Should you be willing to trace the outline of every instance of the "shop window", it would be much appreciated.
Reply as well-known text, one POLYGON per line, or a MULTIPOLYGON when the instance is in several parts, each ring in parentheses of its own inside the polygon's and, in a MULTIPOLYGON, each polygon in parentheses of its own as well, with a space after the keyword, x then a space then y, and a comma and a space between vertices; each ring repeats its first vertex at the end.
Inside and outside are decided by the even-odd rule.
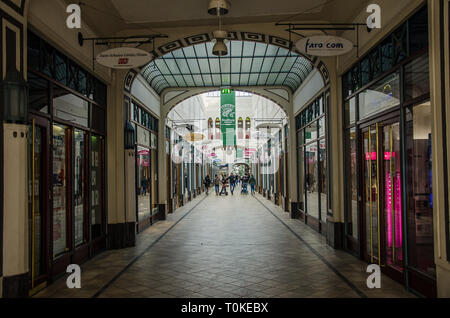
POLYGON ((325 137, 326 131, 326 122, 325 117, 323 117, 318 120, 319 136, 319 138, 324 137, 325 137))
POLYGON ((351 95, 353 92, 352 86, 351 83, 351 72, 348 72, 342 76, 343 93, 344 97, 344 98, 351 95))
POLYGON ((357 154, 356 131, 356 127, 346 131, 346 144, 348 151, 346 151, 345 160, 346 168, 345 168, 347 184, 350 186, 346 192, 346 203, 347 207, 346 209, 347 213, 346 218, 347 232, 346 234, 354 239, 354 240, 358 240, 358 194, 357 171, 357 154))
POLYGON ((319 159, 318 156, 317 143, 314 143, 305 147, 305 161, 306 171, 305 180, 306 202, 307 206, 306 208, 307 214, 319 220, 319 192, 318 163, 319 159))
POLYGON ((67 201, 68 185, 67 181, 68 175, 68 159, 69 157, 66 152, 66 148, 68 143, 70 131, 67 127, 60 125, 53 125, 53 166, 52 178, 53 190, 53 211, 52 215, 53 225, 53 237, 53 258, 56 258, 61 255, 66 253, 69 248, 67 234, 67 210, 68 206, 67 201))
POLYGON ((409 39, 410 53, 411 55, 415 53, 428 47, 428 11, 426 5, 410 18, 409 23, 409 39))
POLYGON ((355 92, 361 88, 360 81, 360 70, 359 65, 357 65, 352 69, 351 74, 351 88, 353 92, 355 92))
POLYGON ((81 126, 88 127, 88 123, 89 103, 85 100, 80 98, 57 86, 54 86, 53 113, 54 116, 61 119, 81 126))
POLYGON ((78 73, 78 68, 76 64, 71 61, 68 61, 67 66, 68 71, 67 76, 67 82, 66 86, 72 89, 73 90, 77 90, 78 86, 76 83, 78 76, 77 71, 78 73))
POLYGON ((368 55, 369 57, 370 71, 369 81, 371 81, 381 75, 381 63, 379 47, 372 50, 372 52, 368 55))
POLYGON ((61 54, 59 52, 55 54, 55 80, 63 84, 67 84, 67 64, 66 57, 61 54))
POLYGON ((40 69, 40 39, 32 33, 29 33, 28 36, 27 42, 27 46, 28 50, 27 49, 28 56, 27 54, 28 67, 29 69, 38 70, 40 69))
POLYGON ((359 94, 359 120, 364 119, 372 116, 378 113, 396 106, 400 105, 400 94, 399 73, 397 72, 390 75, 359 94))
POLYGON ((327 154, 326 143, 325 139, 319 140, 319 174, 320 200, 320 212, 321 210, 320 217, 321 221, 326 221, 327 211, 328 190, 327 175, 327 154))
POLYGON ((106 106, 107 104, 107 98, 106 93, 107 95, 107 90, 106 85, 97 80, 95 80, 94 87, 94 93, 93 97, 94 101, 101 105, 106 106))
POLYGON ((99 107, 92 105, 92 113, 91 124, 91 128, 98 132, 105 134, 106 134, 106 129, 105 125, 106 113, 104 110, 99 107))
POLYGON ((404 79, 405 77, 405 100, 407 101, 424 95, 429 94, 430 90, 429 69, 429 59, 427 54, 418 58, 405 66, 404 79))
POLYGON ((391 69, 394 65, 394 60, 393 53, 394 55, 393 48, 392 37, 389 37, 383 41, 380 48, 381 52, 381 70, 383 73, 386 72, 391 69))
POLYGON ((74 233, 75 247, 82 245, 85 241, 85 219, 86 203, 85 193, 86 188, 85 184, 86 178, 85 174, 86 168, 85 138, 85 134, 82 130, 75 129, 74 136, 74 181, 73 183, 74 187, 73 191, 74 209, 74 225, 75 223, 74 233))
POLYGON ((304 130, 299 130, 297 133, 297 147, 300 147, 298 146, 303 145, 304 141, 304 130))
POLYGON ((317 139, 317 122, 315 122, 313 123, 307 127, 306 126, 305 133, 304 137, 305 139, 305 144, 306 144, 316 139, 317 139))
POLYGON ((345 126, 348 126, 354 124, 356 121, 356 97, 354 97, 349 100, 345 102, 344 103, 344 110, 345 122, 345 126))
POLYGON ((81 69, 79 69, 78 72, 78 80, 76 81, 77 91, 81 93, 82 95, 87 97, 87 76, 85 71, 81 69))
POLYGON ((46 43, 41 43, 40 62, 40 68, 42 72, 43 73, 48 76, 52 78, 54 77, 54 67, 53 63, 54 59, 54 52, 52 47, 46 43))
POLYGON ((409 265, 414 268, 434 278, 436 274, 434 261, 433 220, 433 201, 432 178, 432 139, 431 135, 432 131, 432 114, 430 101, 417 106, 408 108, 406 115, 406 165, 406 178, 408 237, 408 247, 409 265))
POLYGON ((151 142, 150 132, 148 130, 144 129, 139 126, 136 126, 136 140, 137 144, 150 148, 151 142))
POLYGON ((146 222, 150 223, 151 210, 150 209, 150 196, 151 192, 150 187, 151 178, 150 167, 150 149, 145 147, 137 146, 137 181, 136 179, 137 186, 138 208, 138 223, 146 222))
POLYGON ((395 64, 399 63, 403 60, 408 56, 408 49, 407 24, 405 23, 392 33, 392 37, 394 48, 394 62, 395 64))
POLYGON ((36 76, 34 73, 28 72, 29 97, 29 106, 30 110, 44 113, 48 113, 49 91, 49 86, 48 82, 40 77, 36 76))
POLYGON ((370 69, 370 62, 369 57, 367 57, 363 59, 360 64, 361 72, 361 85, 363 86, 370 82, 371 78, 370 69))
POLYGON ((97 135, 93 135, 91 138, 91 207, 91 233, 93 239, 100 237, 103 233, 103 228, 102 224, 103 216, 103 182, 102 184, 103 176, 103 156, 104 150, 103 139, 97 135))

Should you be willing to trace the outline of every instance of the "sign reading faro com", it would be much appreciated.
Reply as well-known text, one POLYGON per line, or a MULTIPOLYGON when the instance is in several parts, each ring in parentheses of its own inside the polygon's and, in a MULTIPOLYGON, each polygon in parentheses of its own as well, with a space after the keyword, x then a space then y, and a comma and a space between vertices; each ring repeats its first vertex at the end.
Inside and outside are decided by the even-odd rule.
POLYGON ((347 53, 352 50, 354 46, 352 42, 346 39, 334 36, 311 36, 311 37, 300 39, 296 44, 297 49, 302 53, 315 56, 336 56, 341 55, 347 53))
POLYGON ((97 55, 96 60, 100 64, 110 68, 123 69, 128 69, 142 66, 149 63, 153 57, 150 53, 140 49, 124 47, 119 48, 111 49, 103 52, 97 55))

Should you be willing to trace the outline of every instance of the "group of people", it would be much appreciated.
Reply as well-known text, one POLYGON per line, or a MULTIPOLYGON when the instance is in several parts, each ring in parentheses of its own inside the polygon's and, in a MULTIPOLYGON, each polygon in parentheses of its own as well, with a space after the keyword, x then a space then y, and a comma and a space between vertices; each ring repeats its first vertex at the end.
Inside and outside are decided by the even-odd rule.
POLYGON ((247 173, 243 176, 235 175, 232 173, 228 176, 221 174, 221 176, 215 175, 213 182, 207 174, 206 178, 205 178, 204 182, 206 189, 206 194, 210 193, 209 192, 209 188, 212 182, 214 183, 216 196, 228 195, 227 187, 229 183, 231 193, 233 196, 235 191, 236 185, 241 184, 241 194, 248 194, 248 184, 250 184, 251 189, 251 193, 254 194, 255 192, 256 180, 254 176, 247 173))

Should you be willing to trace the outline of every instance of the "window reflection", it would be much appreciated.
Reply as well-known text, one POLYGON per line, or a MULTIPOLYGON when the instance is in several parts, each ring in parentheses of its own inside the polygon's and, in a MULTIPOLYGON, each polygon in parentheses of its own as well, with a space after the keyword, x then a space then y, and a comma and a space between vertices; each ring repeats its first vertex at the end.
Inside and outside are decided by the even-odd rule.
POLYGON ((66 126, 54 125, 53 130, 53 187, 53 254, 54 258, 58 257, 66 252, 67 243, 66 238, 66 213, 67 203, 66 199, 67 185, 67 168, 66 141, 68 137, 69 131, 66 126))
POLYGON ((319 195, 318 172, 318 157, 317 144, 315 143, 310 145, 306 146, 305 156, 306 164, 306 175, 305 175, 307 211, 308 215, 312 216, 318 219, 319 217, 319 195))
POLYGON ((45 80, 37 76, 30 72, 28 72, 29 96, 29 104, 30 110, 38 111, 44 113, 48 113, 48 82, 45 80))
POLYGON ((138 172, 137 174, 138 196, 138 214, 139 222, 143 221, 150 218, 151 213, 150 208, 150 183, 151 179, 150 168, 150 149, 138 146, 137 159, 137 168, 138 172))
POLYGON ((85 135, 83 131, 76 129, 74 135, 74 146, 75 144, 74 154, 75 158, 74 159, 75 166, 74 173, 74 192, 73 190, 74 203, 75 233, 75 245, 77 246, 83 244, 84 240, 84 226, 85 194, 85 188, 84 184, 85 180, 85 135))
POLYGON ((400 94, 399 73, 397 72, 388 76, 374 85, 359 94, 359 119, 365 119, 383 111, 399 105, 400 101, 400 94))
POLYGON ((102 186, 103 188, 102 182, 103 178, 102 174, 103 170, 103 140, 98 136, 91 136, 91 208, 92 218, 91 222, 92 236, 93 239, 100 237, 102 234, 102 218, 103 206, 102 193, 103 193, 102 186))
POLYGON ((89 103, 85 100, 78 97, 57 86, 54 86, 53 112, 55 117, 83 126, 87 127, 88 123, 89 103))
POLYGON ((436 275, 434 260, 433 233, 433 219, 432 164, 431 150, 432 145, 431 132, 431 104, 429 102, 407 109, 406 134, 406 153, 407 165, 406 169, 407 201, 408 233, 408 253, 410 266, 415 268, 433 277, 436 275))
POLYGON ((352 236, 356 241, 358 238, 358 195, 357 172, 357 155, 356 132, 356 128, 349 129, 346 134, 346 140, 347 146, 349 150, 346 154, 346 178, 347 182, 350 186, 350 190, 346 191, 347 195, 347 235, 352 236))
POLYGON ((405 66, 405 99, 408 100, 416 98, 429 93, 430 92, 429 77, 429 59, 427 54, 415 60, 409 64, 405 66))

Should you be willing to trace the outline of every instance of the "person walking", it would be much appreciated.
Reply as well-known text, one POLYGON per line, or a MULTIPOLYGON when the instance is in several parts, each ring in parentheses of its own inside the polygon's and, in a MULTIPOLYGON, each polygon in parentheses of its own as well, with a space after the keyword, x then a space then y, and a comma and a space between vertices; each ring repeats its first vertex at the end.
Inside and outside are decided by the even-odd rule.
POLYGON ((229 178, 230 186, 230 191, 232 195, 233 195, 236 184, 236 178, 232 172, 229 178))
POLYGON ((219 196, 223 194, 226 195, 228 195, 227 190, 226 191, 227 186, 228 178, 223 175, 222 176, 222 181, 221 179, 222 187, 222 188, 219 194, 219 196))
POLYGON ((256 180, 254 176, 252 175, 251 174, 249 182, 251 187, 251 194, 253 195, 255 194, 255 190, 256 180))
POLYGON ((206 195, 210 194, 209 193, 209 188, 211 184, 211 180, 209 176, 210 175, 207 175, 204 181, 204 184, 206 188, 206 195))
POLYGON ((220 180, 218 176, 216 174, 215 176, 214 182, 215 188, 216 196, 219 195, 220 180))
POLYGON ((242 185, 241 194, 248 194, 248 189, 247 189, 249 178, 248 174, 245 174, 242 180, 242 185))

